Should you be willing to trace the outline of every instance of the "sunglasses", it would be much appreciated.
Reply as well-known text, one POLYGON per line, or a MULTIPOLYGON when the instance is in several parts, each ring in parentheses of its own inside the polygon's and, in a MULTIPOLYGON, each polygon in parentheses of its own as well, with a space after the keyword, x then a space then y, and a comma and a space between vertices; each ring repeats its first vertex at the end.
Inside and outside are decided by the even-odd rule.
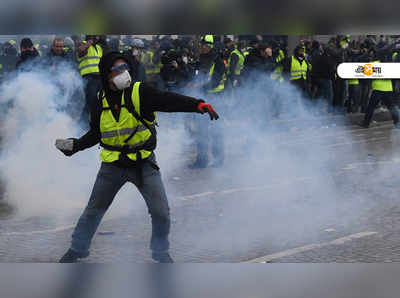
POLYGON ((115 71, 122 72, 126 70, 128 70, 129 72, 130 68, 129 65, 126 63, 122 63, 124 64, 120 64, 112 67, 111 70, 111 71, 115 71))

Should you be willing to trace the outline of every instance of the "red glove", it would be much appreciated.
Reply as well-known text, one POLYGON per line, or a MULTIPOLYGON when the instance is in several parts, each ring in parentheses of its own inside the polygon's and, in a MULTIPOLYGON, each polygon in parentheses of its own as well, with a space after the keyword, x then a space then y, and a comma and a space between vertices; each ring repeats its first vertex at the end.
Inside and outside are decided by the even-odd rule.
POLYGON ((203 114, 206 113, 208 113, 210 117, 210 120, 216 120, 220 117, 219 116, 216 112, 211 105, 203 102, 201 102, 197 107, 199 112, 203 114))

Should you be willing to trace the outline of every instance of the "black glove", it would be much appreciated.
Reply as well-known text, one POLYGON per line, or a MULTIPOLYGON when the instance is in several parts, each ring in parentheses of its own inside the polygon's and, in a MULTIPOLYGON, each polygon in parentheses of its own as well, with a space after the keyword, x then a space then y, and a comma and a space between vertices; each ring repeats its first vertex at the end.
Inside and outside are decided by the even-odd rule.
POLYGON ((75 153, 77 152, 75 143, 77 139, 73 138, 69 138, 67 139, 57 139, 55 144, 56 148, 60 150, 63 154, 67 156, 71 156, 75 153))

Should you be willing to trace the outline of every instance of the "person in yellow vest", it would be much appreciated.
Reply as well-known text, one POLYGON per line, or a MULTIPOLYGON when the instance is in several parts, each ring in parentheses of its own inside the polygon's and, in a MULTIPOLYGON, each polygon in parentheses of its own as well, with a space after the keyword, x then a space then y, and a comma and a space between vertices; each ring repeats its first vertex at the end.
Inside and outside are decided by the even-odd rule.
POLYGON ((130 76, 129 71, 132 66, 132 57, 116 52, 110 52, 102 58, 99 65, 103 88, 98 92, 96 101, 92 108, 92 116, 89 131, 79 139, 57 139, 55 145, 60 151, 69 156, 98 144, 103 148, 100 153, 101 165, 89 201, 73 232, 71 247, 59 261, 63 263, 75 262, 80 258, 88 257, 92 239, 102 219, 117 193, 126 182, 131 182, 136 186, 146 202, 152 222, 152 232, 150 244, 153 260, 160 262, 174 262, 169 253, 170 213, 166 194, 154 153, 157 141, 156 132, 156 112, 175 112, 208 113, 212 121, 220 118, 211 105, 202 100, 174 93, 161 91, 141 82, 133 82, 130 76))
POLYGON ((243 71, 245 57, 244 56, 242 52, 240 51, 240 47, 235 48, 232 40, 230 39, 226 39, 225 41, 225 45, 227 49, 227 55, 228 53, 226 68, 227 78, 227 82, 230 86, 237 87, 239 84, 239 80, 242 69, 243 71))
POLYGON ((275 60, 276 65, 275 69, 271 72, 270 76, 272 84, 271 89, 271 101, 273 102, 272 109, 272 117, 276 119, 280 117, 282 109, 282 95, 280 91, 284 80, 282 73, 283 73, 283 67, 282 63, 285 57, 284 51, 278 47, 276 43, 273 43, 273 57, 275 60))
POLYGON ((293 55, 285 59, 283 63, 283 73, 285 78, 293 85, 299 88, 302 92, 303 96, 307 96, 309 94, 308 89, 309 79, 310 75, 309 74, 310 68, 308 63, 305 58, 304 47, 300 45, 294 49, 293 55))
MULTIPOLYGON (((201 53, 199 57, 199 70, 197 83, 199 87, 199 92, 208 98, 218 108, 226 110, 226 105, 224 93, 226 80, 225 65, 221 56, 214 49, 214 40, 212 35, 205 35, 201 41, 201 53)), ((209 159, 208 154, 209 143, 211 140, 211 150, 214 159, 211 167, 219 168, 223 166, 224 162, 224 141, 222 123, 209 123, 199 119, 196 123, 197 133, 195 138, 197 153, 196 160, 187 167, 192 169, 203 168, 207 168, 209 159)))
MULTIPOLYGON (((361 126, 365 128, 368 128, 372 119, 375 109, 381 100, 385 104, 391 113, 392 119, 396 128, 400 128, 399 123, 399 115, 398 110, 394 107, 393 100, 393 87, 392 80, 388 79, 372 79, 372 94, 369 102, 367 108, 365 116, 361 126)), ((378 60, 373 62, 379 63, 380 61, 378 60)))
POLYGON ((85 82, 85 103, 80 120, 80 124, 85 128, 87 128, 89 124, 89 113, 93 104, 93 100, 101 86, 101 82, 98 64, 99 64, 100 60, 103 55, 103 49, 100 43, 100 36, 91 35, 87 35, 85 41, 79 43, 77 49, 77 60, 79 64, 78 69, 81 75, 85 82))
POLYGON ((147 82, 152 85, 160 89, 163 85, 160 73, 162 65, 161 58, 161 54, 160 45, 157 40, 153 40, 150 44, 150 48, 148 49, 143 57, 142 61, 144 65, 146 72, 147 82))

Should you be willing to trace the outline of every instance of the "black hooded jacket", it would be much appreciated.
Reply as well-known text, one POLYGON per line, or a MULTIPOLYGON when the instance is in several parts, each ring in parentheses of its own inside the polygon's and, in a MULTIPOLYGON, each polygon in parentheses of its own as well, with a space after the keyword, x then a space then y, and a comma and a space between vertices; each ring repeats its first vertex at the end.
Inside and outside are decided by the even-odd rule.
POLYGON ((40 57, 40 56, 37 50, 35 49, 32 51, 23 51, 20 56, 20 58, 16 65, 16 68, 21 70, 25 70, 27 71, 31 70, 36 67, 37 62, 38 64, 38 59, 36 58, 40 57))
MULTIPOLYGON (((139 86, 140 104, 140 113, 143 118, 149 121, 154 121, 154 112, 198 112, 197 107, 199 103, 205 101, 171 92, 164 92, 154 88, 144 83, 139 86)), ((124 59, 130 65, 131 69, 133 64, 132 57, 116 52, 111 52, 100 59, 99 68, 104 92, 105 90, 106 99, 110 107, 114 118, 119 122, 120 109, 122 97, 122 91, 114 91, 109 88, 108 77, 111 68, 114 62, 118 59, 124 59)), ((102 111, 102 100, 98 98, 92 101, 95 103, 91 108, 90 130, 83 136, 75 142, 75 151, 80 151, 93 146, 100 142, 101 137, 100 130, 100 118, 102 111)))

